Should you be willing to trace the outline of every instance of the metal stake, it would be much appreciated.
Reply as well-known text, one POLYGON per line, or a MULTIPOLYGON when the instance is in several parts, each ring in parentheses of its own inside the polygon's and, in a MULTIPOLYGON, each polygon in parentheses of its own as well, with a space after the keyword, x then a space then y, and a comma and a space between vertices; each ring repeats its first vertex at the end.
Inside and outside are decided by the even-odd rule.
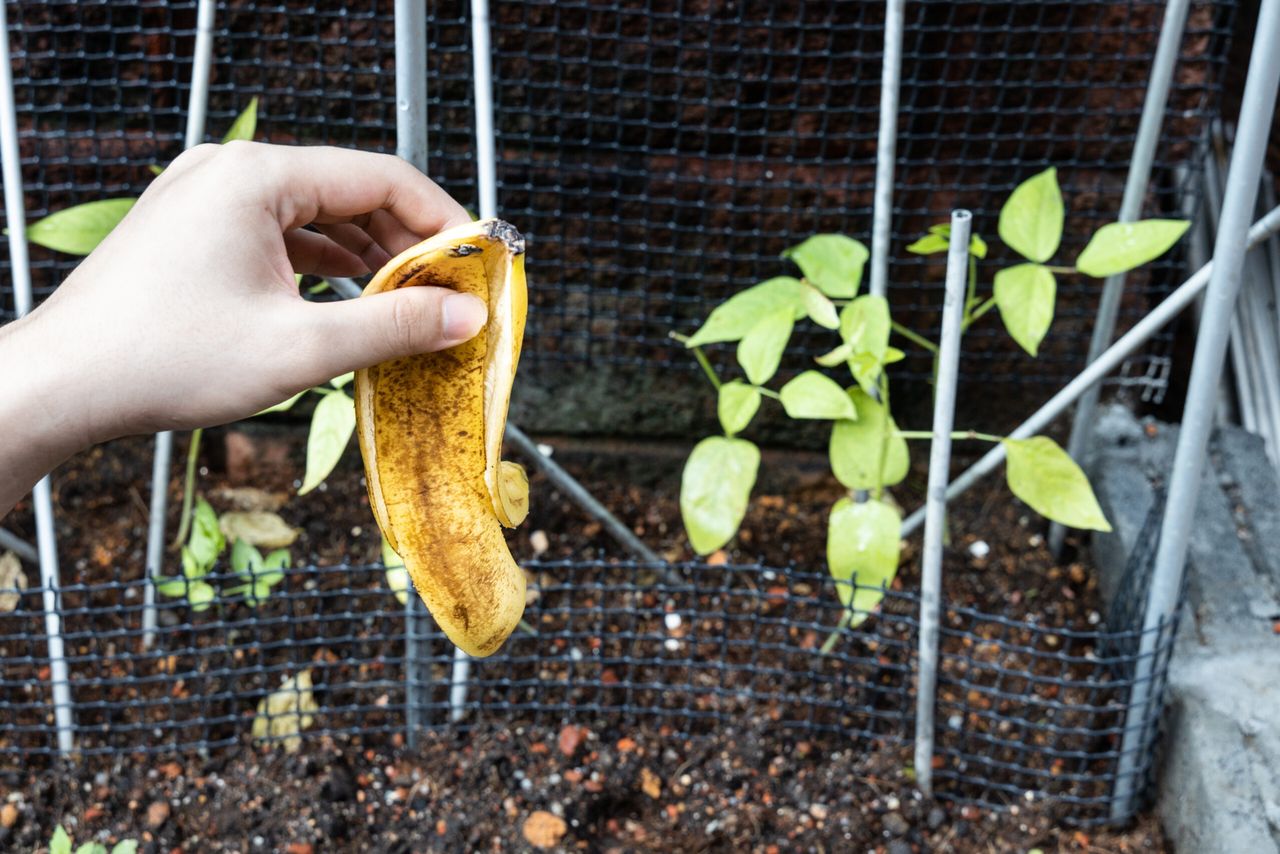
MULTIPOLYGON (((148 536, 145 562, 147 582, 144 589, 144 606, 142 618, 142 644, 144 649, 149 649, 155 640, 157 618, 155 605, 156 589, 154 580, 162 574, 165 545, 165 525, 167 514, 168 487, 172 456, 173 434, 170 430, 156 433, 148 525, 148 536)), ((198 5, 196 37, 193 49, 191 88, 184 142, 184 150, 201 144, 205 131, 217 0, 200 0, 198 5)))
MULTIPOLYGON (((1118 222, 1131 222, 1140 218, 1160 135, 1172 77, 1177 60, 1191 0, 1170 0, 1165 13, 1153 64, 1118 217, 1118 222)), ((1092 362, 1106 350, 1113 338, 1125 281, 1124 273, 1106 278, 1098 309, 1086 362, 1092 362)), ((1077 405, 1067 452, 1078 462, 1083 463, 1090 442, 1100 390, 1096 387, 1088 390, 1077 405)), ((1049 537, 1050 549, 1055 556, 1059 554, 1065 535, 1064 526, 1053 522, 1049 537)))
MULTIPOLYGON (((50 477, 46 475, 33 488, 33 499, 51 686, 58 749, 60 754, 67 755, 74 749, 74 730, 73 707, 64 644, 59 596, 59 570, 50 477)), ((0 166, 3 176, 5 204, 16 313, 20 318, 32 310, 33 302, 26 232, 24 198, 14 92, 9 46, 6 4, 0 3, 0 100, 0 166)))
POLYGON ((32 563, 38 563, 39 559, 38 553, 35 547, 5 529, 0 528, 0 548, 11 550, 21 558, 32 563))
MULTIPOLYGON (((1051 423, 1090 388, 1102 380, 1196 299, 1209 281, 1214 265, 1212 261, 1203 266, 1177 289, 1013 431, 1008 438, 1029 438, 1051 423)), ((997 468, 1005 460, 1006 448, 1002 444, 994 447, 950 484, 946 493, 947 500, 954 499, 997 468)), ((1280 207, 1276 207, 1255 223, 1248 231, 1248 248, 1252 249, 1280 230, 1280 207)), ((925 510, 921 508, 909 516, 903 524, 902 536, 907 537, 925 521, 925 510)))
POLYGON ((1240 112, 1240 122, 1230 163, 1221 221, 1215 244, 1214 267, 1206 296, 1181 426, 1170 479, 1168 497, 1152 577, 1146 601, 1142 636, 1119 758, 1112 812, 1113 819, 1130 815, 1138 786, 1136 773, 1139 756, 1145 752, 1144 740, 1158 712, 1153 694, 1156 646, 1163 627, 1173 619, 1184 577, 1187 548, 1197 506, 1204 460, 1213 419, 1214 403, 1223 368, 1230 326, 1240 288, 1246 251, 1246 229, 1256 202, 1260 175, 1280 81, 1280 0, 1262 0, 1240 112))
POLYGON ((946 490, 949 472, 964 304, 966 292, 972 214, 967 210, 954 210, 952 214, 943 315, 938 360, 927 492, 925 537, 922 564, 920 623, 918 642, 919 672, 917 699, 914 766, 919 787, 926 796, 932 795, 932 763, 934 751, 935 700, 938 665, 943 544, 946 524, 946 490))
POLYGON ((905 6, 905 0, 887 0, 882 63, 882 75, 872 229, 871 268, 869 290, 872 295, 884 296, 887 288, 893 205, 894 178, 905 6))
MULTIPOLYGON (((428 170, 427 59, 428 36, 425 0, 396 0, 394 9, 397 128, 396 154, 426 174, 428 170)), ((415 748, 426 698, 425 679, 420 669, 429 656, 425 623, 426 611, 420 598, 411 587, 406 598, 405 678, 406 686, 406 741, 410 748, 415 748)), ((334 289, 346 297, 343 288, 334 289)))

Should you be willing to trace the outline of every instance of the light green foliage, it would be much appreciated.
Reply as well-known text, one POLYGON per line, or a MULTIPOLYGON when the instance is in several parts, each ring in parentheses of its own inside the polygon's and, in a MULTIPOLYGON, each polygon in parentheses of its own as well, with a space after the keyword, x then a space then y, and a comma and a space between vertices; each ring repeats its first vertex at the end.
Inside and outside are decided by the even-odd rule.
POLYGON ((757 387, 735 380, 722 384, 718 392, 717 411, 720 423, 727 436, 731 436, 743 430, 754 417, 761 403, 761 395, 757 387))
POLYGON ((848 300, 857 294, 864 268, 869 256, 867 248, 860 242, 844 235, 832 234, 820 234, 809 238, 799 245, 784 251, 782 255, 798 264, 807 280, 829 297, 848 300))
POLYGON ((847 392, 858 414, 857 420, 839 420, 834 423, 829 446, 829 454, 833 473, 843 486, 851 490, 868 490, 896 485, 906 478, 910 467, 909 450, 905 439, 898 434, 897 426, 881 404, 860 388, 855 388, 847 392))
POLYGON ((795 322, 789 307, 781 307, 766 313, 738 343, 737 358, 751 384, 759 385, 768 382, 777 371, 795 322))
POLYGON ((231 554, 231 567, 234 572, 245 579, 244 583, 226 588, 222 591, 228 596, 243 595, 247 603, 254 606, 270 596, 272 588, 284 580, 283 570, 290 565, 290 555, 288 549, 278 549, 270 552, 264 557, 257 548, 243 538, 235 540, 231 554))
POLYGON ((790 308, 793 320, 804 316, 807 310, 805 304, 805 287, 799 280, 789 277, 778 277, 761 283, 736 294, 712 311, 706 322, 686 343, 687 347, 703 346, 707 344, 738 341, 745 337, 761 320, 764 316, 784 308, 790 308))
POLYGON ((780 400, 788 416, 798 419, 857 419, 857 413, 851 400, 839 384, 821 372, 810 370, 800 374, 781 387, 780 400))
POLYGON ((355 412, 353 399, 339 391, 324 393, 313 414, 307 444, 307 454, 304 478, 299 494, 305 494, 318 486, 335 468, 347 446, 355 428, 355 412))
POLYGON ((59 211, 29 225, 26 232, 28 240, 32 243, 57 251, 74 255, 87 255, 97 247, 135 205, 137 198, 126 197, 89 202, 59 211))
POLYGON ((255 137, 259 99, 255 97, 250 100, 248 105, 237 117, 222 139, 223 143, 238 140, 250 141, 255 137))
POLYGON ((1025 181, 1014 190, 1000 212, 997 231, 1004 243, 1029 260, 1041 263, 1047 262, 1056 252, 1060 244, 1064 225, 1064 205, 1054 169, 1050 168, 1025 181))
MULTIPOLYGON (((834 476, 851 494, 835 502, 829 518, 827 549, 829 570, 838 583, 856 577, 860 589, 852 594, 847 584, 838 584, 846 624, 857 625, 878 606, 898 567, 902 517, 882 493, 905 479, 911 467, 907 439, 929 438, 928 431, 901 431, 890 413, 887 368, 905 357, 890 341, 893 333, 936 355, 937 344, 892 320, 889 303, 881 296, 856 296, 868 253, 857 241, 837 235, 816 235, 782 254, 797 263, 806 278, 776 277, 733 296, 716 308, 686 346, 738 341, 737 359, 748 379, 722 382, 699 350, 697 354, 718 391, 717 412, 725 435, 703 439, 692 451, 681 478, 681 512, 693 549, 702 556, 726 545, 738 531, 755 481, 761 455, 753 443, 734 436, 747 429, 765 397, 776 398, 790 418, 831 420, 829 459, 834 476), (802 370, 775 392, 764 386, 777 372, 795 322, 807 317, 820 327, 838 331, 840 343, 815 360, 820 367, 849 374, 856 386, 817 370, 802 370), (854 501, 854 492, 869 492, 869 500, 854 501)), ((1055 275, 1078 272, 1070 268, 1047 266, 1062 241, 1065 207, 1053 168, 1021 183, 1002 208, 998 222, 1001 240, 1029 261, 996 271, 989 298, 979 294, 978 262, 988 257, 988 246, 978 234, 971 235, 962 330, 996 307, 1011 337, 1034 357, 1053 322, 1057 287, 1055 275)), ((1008 481, 1012 492, 1045 517, 1077 528, 1110 530, 1084 473, 1052 440, 1041 436, 1019 441, 959 430, 952 438, 1004 443, 1008 450, 1008 481)), ((1080 273, 1103 275, 1130 269, 1165 252, 1187 228, 1183 222, 1157 220, 1101 228, 1080 257, 1080 273)), ((946 252, 952 230, 942 223, 907 248, 915 254, 946 252)))
POLYGON ((994 278, 994 296, 1004 324, 1011 337, 1032 356, 1036 356, 1041 342, 1052 324, 1056 297, 1056 282, 1052 273, 1044 266, 1034 263, 1024 263, 998 271, 994 278))
MULTIPOLYGON (((49 854, 72 854, 72 840, 70 836, 62 826, 58 826, 51 837, 48 848, 49 854)), ((97 842, 86 842, 75 849, 75 854, 108 854, 108 849, 104 844, 97 842)), ((136 854, 138 847, 137 840, 126 840, 116 843, 110 850, 110 854, 136 854)))
POLYGON ((403 560, 394 550, 384 535, 381 542, 381 554, 387 581, 389 587, 401 605, 407 604, 410 585, 410 579, 403 560))
POLYGON ((1180 239, 1190 226, 1190 221, 1153 219, 1129 223, 1114 223, 1103 226, 1095 233, 1077 260, 1077 268, 1084 274, 1095 277, 1104 277, 1128 271, 1163 255, 1180 239))
POLYGON ((827 549, 828 568, 833 578, 838 582, 836 586, 841 602, 850 612, 849 625, 856 626, 863 622, 884 597, 883 588, 889 586, 896 574, 899 562, 901 520, 897 510, 882 501, 872 500, 859 503, 847 498, 836 501, 829 518, 827 549))
POLYGON ((692 546, 697 554, 706 555, 724 546, 735 534, 745 514, 751 490, 754 485, 760 459, 759 449, 749 441, 725 437, 708 437, 696 445, 684 468, 680 499, 681 514, 692 546))
POLYGON ((1110 531, 1111 527, 1101 509, 1085 474, 1063 449, 1049 437, 1037 436, 1027 439, 1005 439, 1003 443, 1007 452, 1007 481, 1012 492, 1041 515, 1073 528, 1089 530, 1110 531))

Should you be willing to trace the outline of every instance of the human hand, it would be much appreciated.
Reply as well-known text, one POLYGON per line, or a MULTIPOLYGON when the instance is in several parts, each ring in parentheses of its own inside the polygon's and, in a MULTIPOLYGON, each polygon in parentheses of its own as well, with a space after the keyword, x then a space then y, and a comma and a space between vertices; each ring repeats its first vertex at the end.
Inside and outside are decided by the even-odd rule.
POLYGON ((213 425, 245 417, 334 376, 398 356, 447 348, 475 336, 486 320, 483 301, 443 289, 419 287, 341 303, 311 303, 299 297, 294 272, 353 277, 378 268, 392 256, 438 231, 470 220, 465 211, 429 179, 397 157, 331 148, 235 143, 199 146, 183 154, 153 183, 119 225, 38 310, 0 330, 0 363, 15 368, 20 392, 0 405, 0 514, 12 479, 9 455, 26 436, 26 457, 49 467, 91 443, 129 434, 213 425), (321 233, 302 230, 314 223, 321 233))

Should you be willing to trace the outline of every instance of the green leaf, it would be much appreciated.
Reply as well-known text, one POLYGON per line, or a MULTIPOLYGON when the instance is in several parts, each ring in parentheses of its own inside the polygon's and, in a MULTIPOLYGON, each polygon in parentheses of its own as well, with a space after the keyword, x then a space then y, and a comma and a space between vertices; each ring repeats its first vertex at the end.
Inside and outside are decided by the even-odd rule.
POLYGON ((138 847, 138 842, 134 840, 126 840, 118 843, 111 849, 111 854, 136 854, 138 847))
POLYGON ((848 498, 841 498, 834 506, 829 518, 827 553, 829 572, 838 583, 837 590, 842 604, 852 611, 850 625, 857 627, 883 599, 884 591, 896 576, 900 555, 900 538, 901 520, 897 510, 882 502, 871 500, 859 504, 848 498))
POLYGON ((891 328, 890 312, 887 301, 883 296, 865 295, 854 300, 845 306, 840 319, 840 333, 843 340, 852 346, 855 352, 863 352, 871 354, 877 362, 881 361, 888 345, 891 328))
POLYGON ((289 550, 283 548, 274 550, 267 554, 263 560, 263 565, 264 571, 277 570, 281 570, 287 568, 291 565, 291 556, 289 550))
POLYGON ((1107 532, 1112 529, 1099 505, 1086 475, 1062 448, 1049 437, 1038 436, 1027 439, 1003 439, 1007 454, 1007 481, 1014 494, 1042 516, 1072 528, 1107 532))
POLYGON ((1053 322, 1056 293, 1056 284, 1053 274, 1046 268, 1038 264, 1025 263, 998 271, 994 278, 994 297, 1006 329, 1018 344, 1032 356, 1037 355, 1039 345, 1053 322))
POLYGON ((321 279, 321 280, 307 289, 307 294, 312 295, 322 293, 330 288, 330 283, 325 279, 321 279))
POLYGON ((897 426, 890 415, 887 419, 884 406, 860 388, 855 388, 847 392, 858 414, 858 420, 841 420, 834 423, 829 444, 829 454, 833 472, 842 485, 850 489, 861 490, 872 490, 880 486, 892 486, 904 480, 910 468, 909 451, 906 440, 897 434, 897 426), (884 452, 883 472, 880 463, 882 448, 884 452), (885 430, 891 431, 886 443, 885 430))
POLYGON ((782 257, 791 259, 800 267, 806 279, 829 297, 843 299, 853 298, 857 293, 869 252, 861 242, 843 235, 833 234, 813 235, 802 243, 783 252, 782 257))
POLYGON ((230 561, 232 570, 238 574, 245 575, 258 572, 262 566, 262 557, 259 550, 242 537, 235 540, 232 547, 230 561))
POLYGON ((1133 269, 1159 257, 1169 250, 1189 228, 1191 222, 1184 220, 1151 219, 1130 223, 1114 223, 1103 226, 1093 235, 1088 244, 1078 257, 1076 265, 1080 272, 1093 277, 1106 277, 1133 269))
POLYGON ((177 598, 184 598, 187 594, 188 582, 185 577, 175 577, 171 578, 167 578, 157 584, 156 589, 162 595, 177 598))
POLYGON ((164 168, 156 164, 150 164, 147 169, 155 176, 159 176, 164 172, 164 168))
POLYGON ((189 603, 194 611, 201 612, 207 609, 216 597, 216 592, 212 586, 202 581, 195 581, 190 583, 187 598, 189 603))
POLYGON ((727 435, 731 436, 745 429, 757 412, 761 402, 761 396, 757 387, 735 380, 721 385, 718 395, 717 412, 722 427, 727 435))
POLYGON ((688 348, 713 343, 738 341, 744 337, 764 315, 785 307, 791 310, 793 320, 805 316, 805 285, 797 279, 790 277, 777 277, 761 283, 736 294, 714 309, 702 327, 684 343, 688 348))
POLYGON ((683 469, 680 499, 681 514, 692 546, 697 554, 706 555, 724 546, 734 536, 745 514, 751 490, 755 482, 760 458, 759 450, 751 442, 741 439, 710 436, 697 444, 683 469))
POLYGON ((848 361, 854 356, 854 350, 852 345, 846 343, 840 345, 826 354, 814 358, 815 362, 820 365, 826 367, 831 367, 848 361))
MULTIPOLYGON (((943 223, 929 227, 929 235, 942 238, 940 248, 933 248, 929 252, 945 251, 949 249, 950 233, 950 223, 943 223)), ((979 259, 985 259, 988 251, 988 246, 981 236, 972 233, 970 241, 969 254, 979 259)), ((938 244, 930 243, 931 247, 938 244)), ((917 253, 921 254, 931 254, 929 253, 917 253)))
POLYGON ((26 232, 28 241, 47 248, 73 255, 86 255, 93 251, 128 213, 136 202, 136 198, 127 197, 94 201, 62 210, 29 225, 26 232))
POLYGON ((62 826, 58 826, 55 830, 51 838, 49 845, 49 854, 71 854, 71 847, 72 843, 70 837, 62 826))
POLYGON ((313 415, 307 445, 307 455, 304 479, 298 494, 306 494, 320 484, 335 468, 347 446, 355 428, 354 401, 344 393, 334 392, 323 396, 313 415))
POLYGON ((306 389, 281 402, 256 413, 256 415, 261 415, 289 410, 306 393, 306 389))
POLYGON ((890 365, 902 361, 906 358, 906 354, 901 350, 892 346, 886 348, 883 360, 883 365, 890 365))
POLYGON ((828 376, 817 371, 810 370, 802 373, 785 384, 780 391, 780 400, 788 416, 797 419, 857 419, 857 412, 848 395, 840 385, 828 376))
POLYGON ((776 373, 794 325, 793 314, 791 308, 783 307, 774 310, 760 318, 739 343, 737 349, 737 358, 752 385, 763 385, 776 373))
POLYGON ((330 385, 335 388, 340 389, 353 381, 354 377, 354 372, 348 372, 340 376, 334 378, 329 381, 330 385))
POLYGON ((915 254, 926 255, 947 251, 949 247, 949 239, 939 234, 930 232, 906 247, 907 251, 915 254))
POLYGON ((88 842, 79 846, 76 850, 76 854, 107 854, 107 850, 104 844, 97 842, 88 842))
POLYGON ((407 604, 408 591, 410 584, 409 577, 402 558, 396 553, 384 536, 382 540, 382 560, 384 564, 388 586, 402 606, 407 604))
POLYGON ((1050 168, 1024 182, 1013 191, 1000 212, 998 223, 998 232, 1003 242, 1029 260, 1042 263, 1048 261, 1058 249, 1063 231, 1064 207, 1054 168, 1050 168))
POLYGON ((198 497, 193 514, 191 531, 188 542, 189 551, 198 575, 203 575, 215 562, 226 546, 226 542, 215 511, 203 497, 198 497))
POLYGON ((820 326, 829 329, 836 329, 840 326, 836 306, 821 291, 810 285, 806 285, 804 292, 804 303, 806 311, 811 320, 820 326))
POLYGON ((234 140, 242 140, 251 141, 254 137, 256 131, 258 98, 254 97, 234 121, 221 142, 225 143, 234 140))

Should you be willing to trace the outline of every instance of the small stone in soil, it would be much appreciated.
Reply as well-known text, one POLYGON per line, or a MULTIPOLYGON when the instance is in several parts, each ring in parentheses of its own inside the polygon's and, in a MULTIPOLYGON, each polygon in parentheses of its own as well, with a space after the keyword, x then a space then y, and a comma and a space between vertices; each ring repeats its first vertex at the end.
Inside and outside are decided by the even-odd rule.
POLYGON ((927 816, 927 825, 930 830, 935 830, 945 822, 946 818, 946 813, 941 807, 932 807, 927 816))
POLYGON ((168 819, 170 814, 170 807, 168 803, 164 801, 155 801, 148 807, 147 814, 147 826, 152 829, 157 829, 164 825, 168 819))
POLYGON ((883 828, 894 836, 904 836, 910 829, 910 825, 898 812, 890 812, 884 816, 883 823, 883 828))

